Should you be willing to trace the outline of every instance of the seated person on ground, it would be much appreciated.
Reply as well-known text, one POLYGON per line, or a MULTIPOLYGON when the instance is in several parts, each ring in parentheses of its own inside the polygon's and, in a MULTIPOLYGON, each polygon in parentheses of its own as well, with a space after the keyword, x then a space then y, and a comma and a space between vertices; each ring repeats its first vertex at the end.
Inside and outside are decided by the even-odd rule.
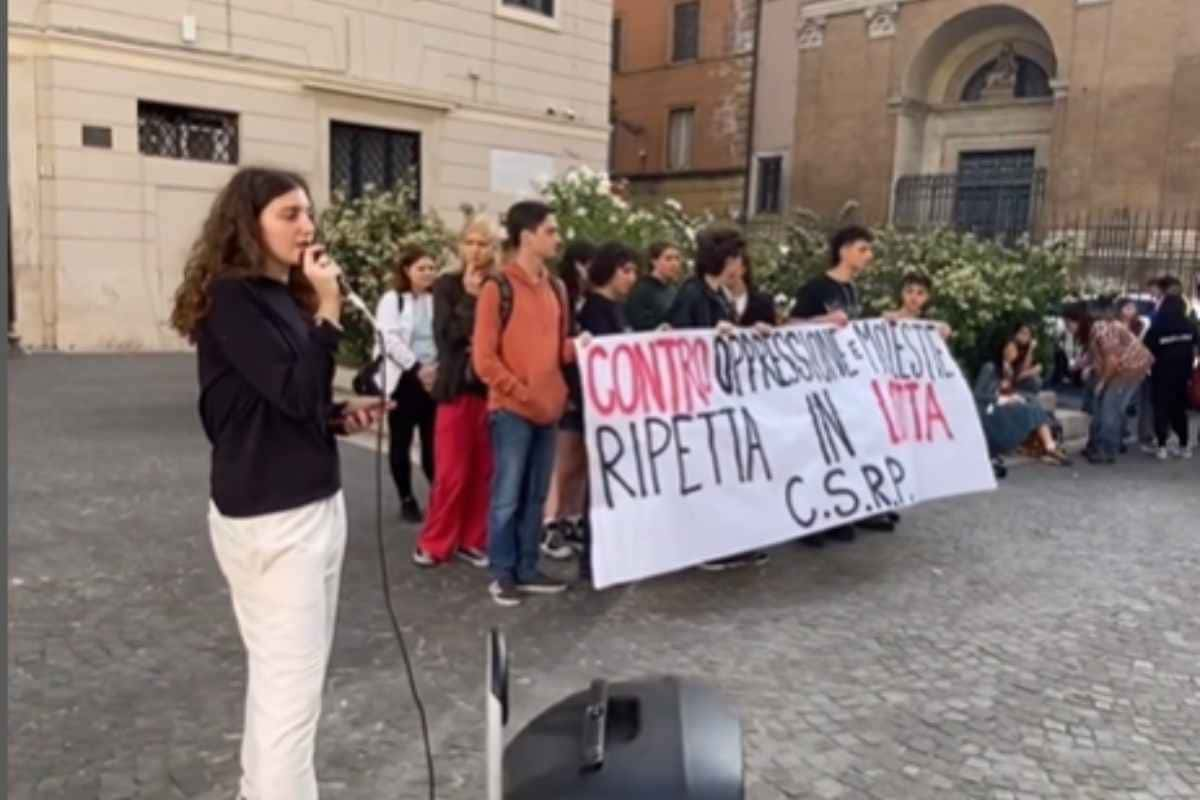
POLYGON ((999 349, 995 359, 983 365, 976 380, 974 392, 989 450, 993 456, 1007 455, 1021 448, 1038 456, 1046 463, 1067 466, 1070 461, 1054 439, 1048 413, 1039 405, 1028 400, 1016 391, 1015 378, 1019 357, 1019 350, 1015 341, 1006 340, 999 349))

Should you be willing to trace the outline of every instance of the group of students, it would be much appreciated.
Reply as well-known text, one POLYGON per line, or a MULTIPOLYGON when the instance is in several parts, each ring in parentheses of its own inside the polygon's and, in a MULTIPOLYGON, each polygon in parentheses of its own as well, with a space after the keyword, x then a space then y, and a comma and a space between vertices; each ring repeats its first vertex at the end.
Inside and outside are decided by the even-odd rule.
MULTIPOLYGON (((516 605, 528 594, 561 592, 566 586, 539 571, 540 553, 579 549, 581 572, 589 569, 583 411, 573 365, 577 346, 593 336, 660 328, 765 329, 786 322, 753 283, 744 240, 732 229, 710 229, 697 238, 696 274, 681 282, 682 259, 676 246, 655 245, 651 275, 637 279, 638 254, 618 243, 570 247, 553 275, 561 239, 551 210, 538 202, 519 203, 507 212, 505 262, 497 263, 495 231, 486 219, 471 220, 459 240, 460 271, 437 276, 433 254, 406 249, 397 262, 397 287, 381 300, 378 317, 384 332, 386 396, 335 401, 332 386, 342 329, 341 270, 316 240, 313 205, 304 177, 275 169, 243 167, 218 194, 188 257, 171 315, 172 326, 196 346, 200 421, 212 448, 207 520, 216 560, 227 582, 248 665, 239 795, 250 800, 315 800, 314 742, 336 620, 347 520, 336 437, 368 430, 389 414, 393 470, 405 518, 425 522, 412 559, 424 567, 458 559, 491 571, 490 594, 501 605, 516 605), (413 494, 409 448, 419 430, 423 468, 434 484, 427 514, 413 494)), ((1095 411, 1091 455, 1102 463, 1115 457, 1131 396, 1148 373, 1159 455, 1173 427, 1180 455, 1189 455, 1185 393, 1198 339, 1178 292, 1164 284, 1163 297, 1142 339, 1114 321, 1095 321, 1073 310, 1067 324, 1090 353, 1086 363, 1095 411)), ((802 286, 791 309, 792 320, 844 326, 863 312, 855 281, 873 259, 871 233, 851 226, 831 238, 829 271, 802 286)), ((909 275, 893 319, 922 319, 931 287, 920 275, 909 275)), ((1037 373, 1019 349, 1024 333, 1004 357, 997 383, 1019 389, 1037 373)), ((803 538, 810 546, 855 538, 851 527, 803 538)), ((899 518, 889 514, 854 523, 864 529, 893 530, 899 518)), ((765 554, 748 554, 709 564, 715 569, 763 562, 765 554)))
MULTIPOLYGON (((377 311, 387 359, 388 395, 396 403, 389 414, 390 459, 404 519, 423 524, 410 558, 426 569, 457 559, 490 571, 489 594, 502 606, 518 605, 525 595, 558 593, 567 586, 539 570, 540 555, 559 561, 578 557, 581 578, 591 577, 583 398, 574 354, 580 338, 665 329, 712 329, 726 335, 743 326, 765 334, 786 321, 770 296, 756 288, 744 238, 735 229, 715 227, 698 235, 694 275, 684 277, 681 248, 664 241, 648 248, 649 271, 639 278, 640 253, 622 243, 571 242, 559 256, 560 234, 550 207, 534 201, 515 204, 505 216, 503 257, 488 218, 470 219, 460 238, 459 269, 434 278, 430 253, 406 248, 396 261, 395 288, 381 297, 377 311), (412 485, 411 445, 415 430, 421 433, 421 462, 432 487, 427 515, 422 513, 412 485)), ((791 308, 791 321, 843 325, 861 316, 863 307, 854 281, 873 260, 872 234, 854 225, 831 238, 829 271, 802 286, 791 308)), ((887 315, 894 320, 922 318, 932 287, 923 275, 906 275, 899 309, 887 315)), ((888 513, 803 539, 810 548, 855 538, 855 528, 892 532, 900 519, 888 513)), ((708 562, 702 569, 721 570, 766 562, 766 553, 752 552, 708 562)))
POLYGON ((1189 432, 1190 387, 1200 352, 1200 330, 1189 312, 1181 281, 1171 275, 1152 280, 1148 286, 1154 298, 1154 307, 1148 323, 1138 315, 1137 306, 1130 300, 1118 301, 1111 313, 1095 319, 1084 304, 1072 306, 1063 313, 1067 329, 1084 352, 1072 369, 1080 374, 1085 386, 1084 408, 1092 415, 1085 457, 1095 464, 1111 464, 1136 441, 1144 452, 1164 461, 1173 456, 1187 460, 1194 454, 1189 432), (1137 418, 1137 433, 1129 431, 1131 416, 1137 418))
MULTIPOLYGON (((1090 464, 1111 465, 1137 439, 1143 451, 1162 460, 1192 457, 1188 416, 1190 386, 1200 348, 1200 333, 1189 315, 1180 280, 1164 276, 1149 283, 1156 303, 1149 323, 1141 318, 1132 299, 1118 300, 1106 315, 1095 318, 1084 303, 1071 305, 1062 314, 1067 332, 1081 353, 1067 369, 1084 384, 1083 408, 1090 416, 1088 440, 1082 454, 1090 464), (1137 434, 1128 431, 1132 417, 1137 417, 1137 434), (1177 440, 1168 448, 1171 433, 1177 440)), ((1001 340, 993 359, 982 366, 974 386, 985 434, 998 471, 1002 472, 1000 457, 1020 449, 1051 464, 1070 465, 1070 461, 1059 445, 1054 417, 1037 400, 1043 385, 1043 369, 1037 361, 1037 343, 1031 325, 1021 324, 1012 335, 1001 340)))

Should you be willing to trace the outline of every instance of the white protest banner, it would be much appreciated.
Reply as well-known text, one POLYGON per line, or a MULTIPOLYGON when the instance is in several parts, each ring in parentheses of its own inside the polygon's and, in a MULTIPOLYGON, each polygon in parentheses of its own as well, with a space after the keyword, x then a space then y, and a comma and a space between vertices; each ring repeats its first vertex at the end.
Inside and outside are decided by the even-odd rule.
POLYGON ((768 337, 746 331, 723 338, 710 331, 676 331, 596 337, 580 353, 589 467, 594 582, 597 589, 672 571, 709 560, 788 541, 880 513, 947 496, 995 489, 996 485, 973 396, 934 324, 865 320, 842 328, 808 325, 779 328, 768 337))

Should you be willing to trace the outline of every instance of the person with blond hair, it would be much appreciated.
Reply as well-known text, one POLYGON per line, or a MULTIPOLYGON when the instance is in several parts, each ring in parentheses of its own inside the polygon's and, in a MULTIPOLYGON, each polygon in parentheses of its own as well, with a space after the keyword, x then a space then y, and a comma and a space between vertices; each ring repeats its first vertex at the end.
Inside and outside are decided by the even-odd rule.
POLYGON ((487 530, 493 463, 487 404, 487 388, 474 372, 471 353, 477 301, 483 282, 495 272, 497 231, 493 221, 482 215, 469 218, 459 238, 458 249, 461 268, 441 275, 433 285, 433 332, 439 366, 431 395, 437 403, 434 439, 436 445, 433 487, 425 524, 412 554, 414 564, 430 568, 456 558, 479 568, 487 567, 487 530))

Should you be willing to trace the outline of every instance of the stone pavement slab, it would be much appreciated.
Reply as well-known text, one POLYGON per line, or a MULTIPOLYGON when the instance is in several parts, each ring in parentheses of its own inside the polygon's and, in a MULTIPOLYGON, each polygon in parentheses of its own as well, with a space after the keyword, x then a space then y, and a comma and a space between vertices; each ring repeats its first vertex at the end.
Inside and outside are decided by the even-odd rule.
MULTIPOLYGON (((417 665, 419 686, 430 713, 441 799, 481 798, 483 633, 494 624, 505 628, 513 656, 514 731, 538 711, 597 676, 617 678, 672 672, 705 680, 723 692, 743 718, 749 799, 862 798, 881 800, 940 798, 1200 798, 1200 461, 1161 463, 1132 455, 1115 467, 1058 469, 1033 465, 1014 471, 997 492, 923 506, 908 512, 899 531, 820 551, 784 546, 759 570, 715 574, 692 571, 600 593, 582 589, 506 611, 489 603, 481 574, 463 565, 419 573, 406 560, 416 531, 399 524, 390 491, 385 506, 393 595, 417 665)), ((207 452, 196 417, 195 364, 189 356, 38 357, 10 360, 9 798, 232 798, 235 784, 245 662, 205 528, 207 452)), ((374 454, 348 445, 341 450, 351 524, 337 635, 317 748, 324 800, 425 797, 418 723, 383 606, 374 535, 374 454)))

